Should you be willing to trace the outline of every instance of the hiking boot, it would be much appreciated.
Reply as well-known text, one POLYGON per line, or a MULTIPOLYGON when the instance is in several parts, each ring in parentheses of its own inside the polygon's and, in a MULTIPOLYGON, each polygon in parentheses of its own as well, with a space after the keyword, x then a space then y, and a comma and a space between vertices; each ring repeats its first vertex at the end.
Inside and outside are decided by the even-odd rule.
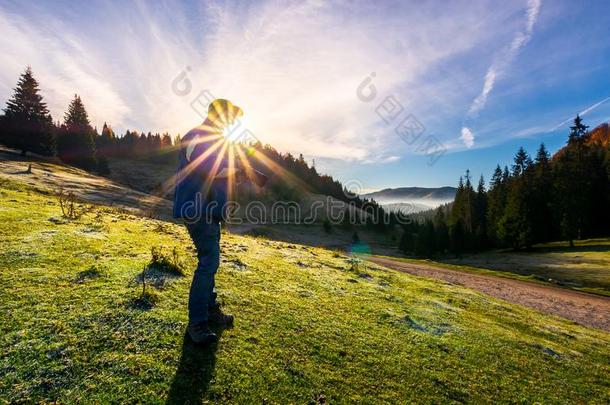
POLYGON ((218 340, 217 335, 210 330, 208 323, 204 321, 194 324, 189 323, 188 328, 188 333, 193 342, 199 345, 205 345, 213 343, 218 340))
POLYGON ((215 305, 209 308, 208 315, 208 319, 209 323, 216 325, 233 326, 234 317, 235 316, 223 313, 219 305, 215 305))

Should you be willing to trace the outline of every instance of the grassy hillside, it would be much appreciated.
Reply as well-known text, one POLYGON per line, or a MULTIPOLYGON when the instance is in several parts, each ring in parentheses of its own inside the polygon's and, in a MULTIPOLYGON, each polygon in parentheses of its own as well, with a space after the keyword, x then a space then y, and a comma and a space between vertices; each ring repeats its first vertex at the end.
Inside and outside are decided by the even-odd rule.
POLYGON ((352 269, 345 255, 327 250, 230 234, 223 235, 224 258, 218 276, 222 302, 237 316, 234 328, 222 331, 219 345, 209 350, 196 349, 185 338, 187 293, 195 258, 184 229, 177 225, 130 215, 100 205, 78 220, 63 219, 56 199, 46 191, 0 179, 0 402, 166 402, 273 403, 360 402, 364 403, 445 402, 610 402, 610 335, 501 302, 460 287, 417 278, 371 266, 352 269), (149 263, 151 246, 177 249, 188 270, 185 278, 156 273, 147 281, 157 300, 152 308, 138 301, 142 269, 149 263))

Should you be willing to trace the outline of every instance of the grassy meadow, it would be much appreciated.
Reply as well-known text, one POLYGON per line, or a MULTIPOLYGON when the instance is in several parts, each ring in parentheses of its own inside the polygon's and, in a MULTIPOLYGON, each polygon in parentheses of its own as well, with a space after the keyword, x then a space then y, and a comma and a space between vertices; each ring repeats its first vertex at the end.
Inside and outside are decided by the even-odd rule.
POLYGON ((49 191, 0 179, 0 403, 59 402, 63 403, 104 402, 188 403, 367 403, 444 402, 609 403, 610 395, 610 335, 491 298, 464 288, 414 277, 370 264, 354 266, 344 253, 248 236, 223 233, 223 258, 217 279, 220 296, 227 310, 237 316, 234 328, 219 331, 220 344, 208 349, 195 348, 185 336, 187 294, 196 258, 185 230, 180 225, 126 214, 115 208, 95 206, 79 219, 64 219, 56 198, 49 191), (146 273, 148 301, 140 301, 142 273, 150 260, 151 248, 176 249, 187 273, 185 277, 150 271, 146 273))
POLYGON ((599 239, 575 240, 575 248, 568 247, 568 242, 555 242, 536 245, 531 250, 525 251, 499 250, 465 255, 461 258, 448 258, 437 260, 424 260, 391 256, 392 259, 419 264, 424 264, 456 270, 478 273, 543 283, 600 295, 610 296, 610 238, 597 238, 599 239))

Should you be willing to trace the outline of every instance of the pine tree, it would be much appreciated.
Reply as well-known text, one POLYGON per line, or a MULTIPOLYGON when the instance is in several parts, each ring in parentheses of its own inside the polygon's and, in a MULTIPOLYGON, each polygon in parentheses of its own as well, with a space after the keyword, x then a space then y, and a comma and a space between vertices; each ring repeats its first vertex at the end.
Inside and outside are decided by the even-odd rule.
POLYGON ((503 171, 502 178, 503 181, 506 182, 509 180, 510 176, 510 175, 509 171, 508 166, 505 166, 503 171))
POLYGON ((583 237, 589 215, 587 198, 597 198, 591 194, 591 178, 590 159, 586 159, 590 149, 582 141, 588 127, 583 124, 578 114, 574 121, 574 125, 570 127, 567 146, 556 160, 554 167, 556 217, 559 222, 562 235, 568 240, 571 248, 574 244, 572 240, 583 237))
POLYGON ((167 133, 164 133, 161 139, 161 148, 168 148, 172 146, 172 140, 171 136, 167 133))
POLYGON ((459 219, 451 225, 450 230, 450 238, 451 250, 455 255, 456 257, 460 258, 464 250, 464 235, 465 237, 464 227, 461 219, 459 219))
POLYGON ((69 129, 80 129, 91 126, 88 115, 86 111, 85 107, 80 97, 76 93, 74 98, 69 105, 68 110, 64 117, 64 125, 69 129))
POLYGON ((519 176, 523 174, 531 167, 532 163, 531 159, 523 147, 520 147, 514 159, 514 163, 512 167, 512 176, 519 176))
POLYGON ((451 210, 449 225, 449 233, 451 241, 451 250, 458 256, 466 249, 470 249, 471 245, 470 241, 472 238, 472 204, 474 204, 474 191, 470 179, 470 171, 466 170, 466 182, 461 176, 451 210))
POLYGON ((445 216, 444 207, 442 206, 437 208, 434 220, 434 224, 436 237, 436 246, 437 250, 441 255, 445 254, 450 247, 450 242, 449 231, 446 220, 445 216))
POLYGON ((549 166, 550 162, 550 156, 543 142, 541 144, 537 152, 535 163, 538 167, 543 167, 545 168, 549 166))
MULTIPOLYGON (((459 223, 461 228, 462 241, 460 241, 461 245, 464 249, 469 249, 473 248, 473 231, 475 227, 474 221, 474 217, 476 197, 471 181, 470 171, 467 169, 465 180, 460 178, 457 191, 451 211, 449 225, 451 229, 459 223)), ((453 235, 453 233, 450 229, 450 234, 453 235)))
POLYGON ((587 132, 588 127, 582 123, 582 119, 578 114, 574 120, 574 124, 570 127, 570 131, 568 139, 568 143, 573 143, 578 141, 582 139, 587 132))
MULTIPOLYGON (((99 174, 106 175, 110 173, 110 170, 108 162, 108 158, 114 154, 115 145, 117 141, 116 137, 111 127, 104 121, 102 132, 99 136, 95 136, 95 142, 97 166, 97 171, 99 174)), ((97 131, 93 132, 97 134, 97 131)))
POLYGON ((5 115, 2 120, 2 128, 0 141, 10 147, 21 149, 23 156, 29 151, 45 155, 53 155, 55 151, 55 143, 54 130, 51 116, 40 92, 38 81, 34 77, 29 65, 19 79, 13 95, 8 101, 4 110, 5 115))
POLYGON ((115 136, 114 132, 110 126, 108 126, 106 122, 104 122, 102 132, 100 135, 100 138, 104 139, 105 143, 110 144, 116 139, 116 134, 115 136))
POLYGON ((531 189, 532 197, 532 215, 534 239, 537 243, 545 242, 551 240, 557 232, 551 206, 553 189, 553 182, 550 156, 544 144, 541 144, 537 152, 534 165, 534 172, 531 189))
POLYGON ((403 225, 403 233, 399 242, 399 249, 403 252, 407 254, 413 252, 414 248, 414 238, 413 233, 414 224, 410 223, 406 223, 408 224, 403 225))
POLYGON ((492 178, 490 184, 490 190, 491 190, 497 187, 502 183, 503 179, 502 171, 499 164, 498 164, 492 176, 492 178))
POLYGON ((420 257, 424 257, 428 258, 433 256, 436 250, 436 236, 434 226, 432 220, 426 220, 423 225, 419 227, 419 230, 416 238, 415 247, 415 255, 420 257))
POLYGON ((61 129, 61 134, 58 140, 58 152, 61 159, 67 163, 89 170, 96 170, 98 167, 94 139, 95 133, 90 123, 84 104, 79 96, 75 95, 69 106, 64 118, 64 124, 61 129))
POLYGON ((476 193, 474 211, 474 227, 475 245, 476 249, 485 249, 487 246, 487 219, 486 215, 488 202, 483 175, 481 175, 478 184, 476 193))
MULTIPOLYGON (((464 202, 462 216, 464 220, 465 230, 470 234, 472 234, 474 226, 473 225, 473 220, 474 190, 471 181, 470 172, 467 168, 466 175, 466 179, 464 187, 464 202)), ((466 245, 470 248, 469 244, 466 245)))
POLYGON ((457 189, 451 209, 450 216, 450 226, 462 218, 463 206, 464 206, 465 192, 463 177, 460 176, 457 189))
POLYGON ((507 184, 507 193, 505 210, 498 225, 498 233, 501 240, 516 249, 527 248, 531 247, 534 242, 533 223, 533 204, 532 200, 533 190, 531 166, 533 164, 527 152, 521 147, 515 155, 513 167, 513 174, 507 184))
POLYGON ((488 238, 497 246, 501 246, 501 239, 499 236, 499 224, 504 214, 506 203, 506 185, 508 181, 499 165, 497 165, 490 183, 490 189, 488 195, 486 216, 487 218, 487 230, 488 238))

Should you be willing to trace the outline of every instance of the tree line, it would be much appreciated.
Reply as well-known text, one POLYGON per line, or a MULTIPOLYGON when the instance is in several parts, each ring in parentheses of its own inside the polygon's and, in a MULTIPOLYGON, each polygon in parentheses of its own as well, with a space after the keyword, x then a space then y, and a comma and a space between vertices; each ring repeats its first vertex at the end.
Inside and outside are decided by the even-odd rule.
POLYGON ((259 160, 252 158, 249 162, 255 169, 269 174, 268 188, 276 199, 291 201, 298 201, 301 197, 303 192, 307 192, 330 196, 349 205, 352 209, 346 208, 341 215, 342 226, 347 228, 355 224, 363 224, 372 229, 383 231, 398 223, 397 213, 387 211, 373 199, 363 198, 348 189, 339 181, 328 175, 318 173, 314 161, 310 165, 301 153, 297 158, 290 153, 281 153, 270 145, 264 145, 259 142, 252 146, 256 153, 260 153, 299 180, 296 185, 279 172, 272 172, 259 160))
POLYGON ((170 160, 165 156, 174 150, 173 146, 179 141, 179 137, 172 138, 169 134, 145 134, 127 130, 123 137, 116 136, 112 128, 105 123, 100 134, 92 125, 84 104, 78 94, 71 100, 62 122, 54 122, 40 92, 39 84, 29 66, 20 77, 11 98, 7 101, 4 113, 0 118, 0 143, 19 150, 24 155, 31 152, 46 156, 57 156, 65 163, 102 174, 109 174, 108 157, 146 158, 170 160))
POLYGON ((567 239, 571 247, 577 239, 610 235, 610 149, 608 140, 596 142, 579 115, 570 128, 567 144, 552 157, 542 143, 533 159, 523 147, 515 154, 512 166, 496 167, 487 189, 482 175, 475 188, 469 171, 459 181, 455 201, 404 225, 399 247, 405 253, 423 257, 430 257, 449 254, 460 255, 464 252, 471 252, 494 248, 530 249, 534 244, 567 239))

